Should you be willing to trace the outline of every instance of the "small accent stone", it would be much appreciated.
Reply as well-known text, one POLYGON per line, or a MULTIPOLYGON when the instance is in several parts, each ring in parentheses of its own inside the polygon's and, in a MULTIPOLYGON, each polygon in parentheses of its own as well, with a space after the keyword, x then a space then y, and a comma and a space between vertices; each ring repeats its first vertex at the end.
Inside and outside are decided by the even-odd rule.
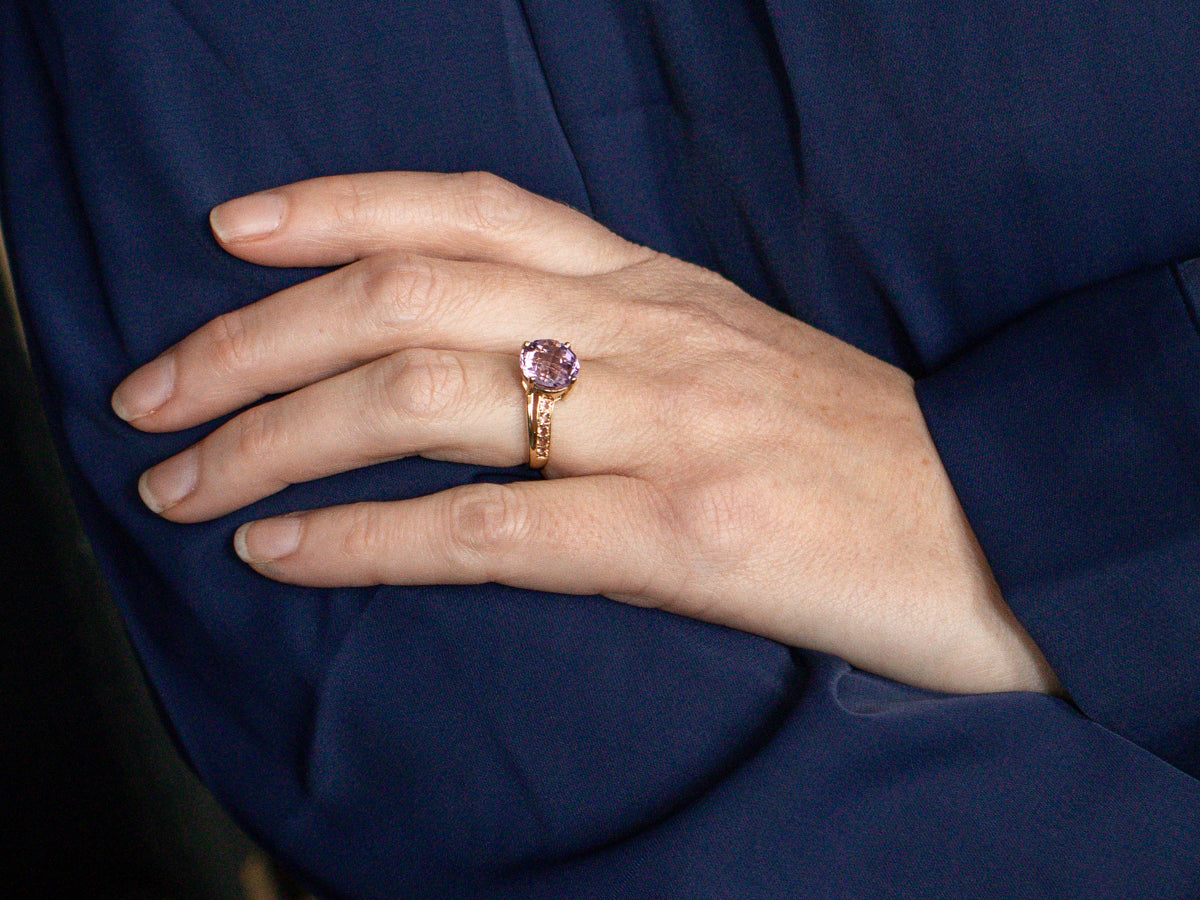
POLYGON ((564 344, 552 339, 538 339, 527 343, 520 353, 520 367, 523 375, 534 389, 546 392, 560 392, 571 386, 577 379, 580 367, 579 361, 573 350, 564 344))

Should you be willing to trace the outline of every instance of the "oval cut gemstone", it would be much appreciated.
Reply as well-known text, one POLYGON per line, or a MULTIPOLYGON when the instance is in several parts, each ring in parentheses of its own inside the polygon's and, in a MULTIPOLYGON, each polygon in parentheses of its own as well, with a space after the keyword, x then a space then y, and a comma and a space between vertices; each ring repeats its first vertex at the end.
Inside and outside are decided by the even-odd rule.
POLYGON ((579 360, 573 350, 565 344, 551 339, 539 339, 525 343, 520 355, 520 367, 523 375, 533 388, 547 392, 563 391, 575 382, 580 368, 579 360))

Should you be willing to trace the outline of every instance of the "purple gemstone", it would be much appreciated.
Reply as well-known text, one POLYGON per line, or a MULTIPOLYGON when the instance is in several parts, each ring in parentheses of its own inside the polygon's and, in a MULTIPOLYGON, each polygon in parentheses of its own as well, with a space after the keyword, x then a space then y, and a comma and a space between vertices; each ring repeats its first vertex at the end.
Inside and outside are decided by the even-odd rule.
POLYGON ((548 392, 555 392, 564 390, 576 381, 580 367, 579 361, 574 351, 564 344, 552 339, 539 339, 525 343, 520 355, 520 368, 527 381, 537 390, 548 392))

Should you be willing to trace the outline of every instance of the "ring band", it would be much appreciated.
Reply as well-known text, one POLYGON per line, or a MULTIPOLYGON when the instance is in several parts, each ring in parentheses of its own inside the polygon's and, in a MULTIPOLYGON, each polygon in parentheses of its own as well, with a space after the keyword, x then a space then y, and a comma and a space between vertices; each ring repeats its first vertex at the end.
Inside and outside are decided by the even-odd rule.
POLYGON ((522 384, 527 400, 526 409, 530 467, 536 469, 544 468, 549 459, 551 443, 551 417, 554 404, 568 393, 576 382, 580 367, 578 358, 569 344, 550 339, 540 339, 525 342, 520 353, 522 384))

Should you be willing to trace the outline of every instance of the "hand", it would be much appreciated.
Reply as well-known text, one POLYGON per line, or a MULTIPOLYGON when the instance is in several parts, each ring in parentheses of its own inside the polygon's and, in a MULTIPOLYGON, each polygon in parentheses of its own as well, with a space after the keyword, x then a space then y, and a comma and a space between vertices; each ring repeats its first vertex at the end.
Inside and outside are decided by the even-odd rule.
POLYGON ((244 411, 202 441, 145 473, 138 486, 148 507, 176 523, 197 522, 228 513, 296 482, 407 455, 506 467, 528 461, 524 398, 515 360, 524 340, 547 337, 570 342, 583 361, 578 385, 553 411, 553 451, 544 481, 471 485, 404 502, 357 504, 248 523, 234 537, 240 556, 265 576, 302 585, 342 585, 498 582, 537 590, 593 594, 700 618, 837 655, 866 670, 920 686, 953 691, 1058 690, 1054 674, 1002 600, 941 465, 904 372, 760 303, 716 274, 628 243, 584 216, 491 176, 404 173, 316 179, 233 201, 213 210, 212 229, 227 252, 264 266, 345 266, 210 322, 126 379, 113 395, 114 410, 140 430, 162 432, 193 426, 276 393, 284 396, 244 411))

